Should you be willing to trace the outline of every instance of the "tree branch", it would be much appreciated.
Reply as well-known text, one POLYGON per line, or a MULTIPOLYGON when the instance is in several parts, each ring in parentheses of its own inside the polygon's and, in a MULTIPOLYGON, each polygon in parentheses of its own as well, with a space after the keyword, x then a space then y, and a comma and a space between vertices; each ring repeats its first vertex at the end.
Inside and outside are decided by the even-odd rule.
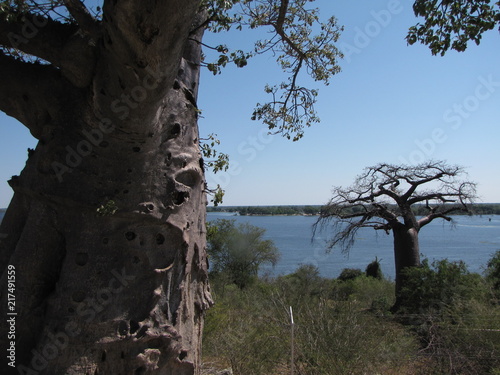
POLYGON ((298 47, 286 34, 283 27, 285 22, 286 15, 288 10, 289 0, 281 0, 279 12, 278 17, 276 23, 271 23, 274 28, 275 28, 276 32, 282 39, 291 49, 297 53, 298 57, 302 60, 307 60, 307 56, 298 47))
POLYGON ((420 228, 428 224, 437 218, 441 218, 448 221, 452 221, 452 218, 448 216, 450 213, 460 211, 465 212, 469 210, 465 207, 459 206, 455 206, 448 209, 438 212, 432 213, 418 220, 418 225, 419 223, 420 228))
POLYGON ((32 14, 14 14, 8 21, 5 17, 0 17, 0 45, 8 48, 12 48, 33 56, 38 57, 53 64, 59 68, 61 65, 62 51, 70 36, 74 34, 77 30, 75 26, 60 23, 38 15, 32 14))
POLYGON ((10 20, 0 17, 0 44, 8 49, 11 48, 42 59, 61 69, 63 75, 77 87, 84 87, 89 85, 95 63, 95 52, 94 47, 90 45, 87 39, 77 34, 78 29, 75 25, 65 24, 34 14, 20 14, 10 20))
POLYGON ((443 204, 446 203, 453 203, 457 201, 454 199, 448 199, 451 198, 458 198, 460 194, 456 193, 445 193, 433 192, 421 196, 417 196, 413 198, 408 200, 408 204, 411 205, 424 201, 437 200, 441 201, 443 204))
MULTIPOLYGON (((411 181, 407 179, 405 179, 411 186, 407 191, 402 197, 402 200, 406 201, 416 190, 420 185, 427 183, 432 181, 441 179, 445 174, 444 172, 439 173, 439 174, 426 178, 416 181, 411 181)), ((450 176, 452 176, 451 173, 450 176)))
POLYGON ((2 77, 2 90, 0 90, 0 110, 4 112, 8 115, 15 118, 26 126, 34 137, 38 139, 42 136, 43 127, 51 121, 52 116, 50 109, 56 111, 60 108, 59 98, 69 97, 71 88, 61 76, 60 71, 52 66, 39 64, 26 63, 8 56, 0 51, 0 73, 2 77))
POLYGON ((98 23, 90 13, 83 3, 79 0, 63 0, 66 7, 71 15, 76 21, 82 30, 94 39, 98 39, 101 31, 98 23))

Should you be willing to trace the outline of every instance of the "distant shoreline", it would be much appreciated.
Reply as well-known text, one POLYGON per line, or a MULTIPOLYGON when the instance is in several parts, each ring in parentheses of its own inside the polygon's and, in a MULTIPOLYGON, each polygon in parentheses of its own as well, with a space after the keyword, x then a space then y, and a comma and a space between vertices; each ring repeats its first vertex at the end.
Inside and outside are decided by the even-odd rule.
MULTIPOLYGON (((233 213, 242 216, 315 216, 319 215, 322 205, 279 205, 275 206, 207 206, 207 212, 218 212, 233 213)), ((482 203, 473 206, 473 215, 500 215, 500 203, 482 203)), ((425 215, 427 211, 425 205, 415 205, 414 208, 415 213, 420 216, 425 215)), ((453 215, 464 215, 458 212, 453 215)))

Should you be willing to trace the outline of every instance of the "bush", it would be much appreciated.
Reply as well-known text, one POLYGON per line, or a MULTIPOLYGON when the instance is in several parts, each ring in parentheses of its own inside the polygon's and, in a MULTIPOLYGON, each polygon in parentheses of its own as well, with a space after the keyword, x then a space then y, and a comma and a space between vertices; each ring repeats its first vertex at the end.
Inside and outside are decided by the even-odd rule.
POLYGON ((258 273, 261 264, 269 263, 275 265, 279 259, 280 255, 279 251, 271 240, 264 240, 265 229, 260 228, 246 223, 235 225, 235 220, 218 219, 214 222, 207 223, 207 250, 211 263, 211 272, 213 276, 223 279, 231 283, 235 283, 238 287, 243 288, 249 285, 256 280, 258 273))
POLYGON ((491 284, 495 292, 497 298, 500 298, 500 249, 492 257, 488 262, 485 274, 486 274, 486 278, 491 284))
POLYGON ((388 303, 392 303, 394 300, 394 284, 386 280, 380 280, 362 275, 354 279, 343 281, 335 280, 331 287, 329 296, 332 300, 341 301, 357 301, 365 308, 371 308, 373 301, 380 301, 384 300, 388 303))
POLYGON ((276 284, 278 287, 282 296, 286 296, 289 304, 291 305, 295 305, 305 298, 310 299, 317 297, 319 298, 328 295, 328 291, 330 287, 330 282, 320 276, 318 267, 311 265, 301 265, 294 273, 280 277, 276 280, 276 284))
POLYGON ((435 261, 430 267, 428 260, 425 259, 420 267, 413 267, 405 269, 402 274, 405 279, 401 292, 401 304, 399 312, 413 314, 430 311, 439 312, 452 306, 459 301, 468 301, 472 299, 486 300, 486 291, 484 283, 480 275, 469 272, 464 262, 450 262, 446 260, 435 261))
POLYGON ((383 279, 383 275, 380 263, 377 257, 376 259, 369 264, 366 268, 365 270, 365 274, 366 276, 375 278, 380 280, 383 279))
POLYGON ((470 273, 463 262, 452 262, 443 260, 432 263, 432 268, 426 260, 421 267, 404 270, 405 285, 402 291, 402 304, 398 314, 404 322, 412 326, 422 342, 423 349, 422 353, 432 359, 433 367, 437 373, 470 374, 488 374, 500 366, 500 341, 497 336, 500 328, 500 309, 489 304, 488 289, 483 278, 477 274, 470 273))
POLYGON ((360 270, 362 269, 356 269, 346 268, 344 269, 343 269, 337 279, 341 281, 345 281, 354 279, 362 275, 364 273, 360 270))

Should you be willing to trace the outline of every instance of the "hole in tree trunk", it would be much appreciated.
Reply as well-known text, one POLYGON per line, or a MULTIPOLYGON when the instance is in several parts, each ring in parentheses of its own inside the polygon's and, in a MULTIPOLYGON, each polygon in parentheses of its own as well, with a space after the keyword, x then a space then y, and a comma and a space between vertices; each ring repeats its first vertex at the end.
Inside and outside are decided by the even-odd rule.
POLYGON ((161 234, 160 233, 156 235, 156 242, 158 245, 162 245, 164 243, 165 239, 165 237, 161 234))
MULTIPOLYGON (((129 329, 128 325, 126 321, 120 321, 118 328, 118 333, 122 336, 126 336, 129 330, 129 329)), ((124 354, 122 351, 122 358, 124 358, 124 354)))
POLYGON ((198 173, 194 170, 185 170, 180 173, 175 177, 176 181, 186 186, 193 188, 199 181, 199 177, 198 173))
POLYGON ((174 195, 174 204, 177 205, 182 205, 189 197, 189 193, 187 192, 176 192, 174 195))
POLYGON ((130 231, 126 233, 125 236, 128 241, 134 240, 136 238, 136 234, 133 232, 130 231))
POLYGON ((81 302, 85 299, 86 295, 86 293, 82 291, 77 291, 72 294, 72 300, 75 302, 81 302))
POLYGON ((169 133, 166 140, 178 137, 181 133, 182 128, 180 124, 178 123, 174 123, 174 124, 169 131, 169 133))
POLYGON ((75 259, 76 264, 80 266, 84 266, 88 261, 88 254, 86 253, 77 253, 75 259))
POLYGON ((130 321, 130 334, 133 334, 139 330, 140 326, 137 321, 131 320, 130 321))

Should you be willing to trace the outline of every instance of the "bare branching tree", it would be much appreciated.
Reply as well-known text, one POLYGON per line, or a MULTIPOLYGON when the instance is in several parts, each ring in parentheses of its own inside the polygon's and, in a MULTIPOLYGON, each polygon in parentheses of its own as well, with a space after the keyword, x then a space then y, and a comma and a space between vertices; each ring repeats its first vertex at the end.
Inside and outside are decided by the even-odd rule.
POLYGON ((392 231, 394 238, 394 249, 396 273, 396 294, 398 295, 403 282, 401 272, 405 267, 420 266, 420 254, 418 236, 420 229, 437 218, 452 221, 450 214, 460 212, 471 213, 471 205, 476 197, 476 184, 465 179, 466 175, 464 167, 449 165, 442 161, 431 161, 414 166, 381 164, 365 169, 364 173, 357 177, 353 185, 347 188, 336 187, 330 201, 322 208, 319 218, 314 227, 315 231, 327 227, 333 229, 333 236, 329 242, 329 249, 339 245, 344 252, 348 252, 354 243, 358 229, 366 227, 384 231, 388 234, 392 231), (425 214, 418 216, 412 207, 418 204, 425 214))

